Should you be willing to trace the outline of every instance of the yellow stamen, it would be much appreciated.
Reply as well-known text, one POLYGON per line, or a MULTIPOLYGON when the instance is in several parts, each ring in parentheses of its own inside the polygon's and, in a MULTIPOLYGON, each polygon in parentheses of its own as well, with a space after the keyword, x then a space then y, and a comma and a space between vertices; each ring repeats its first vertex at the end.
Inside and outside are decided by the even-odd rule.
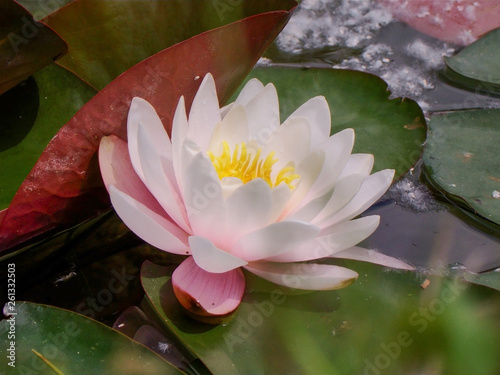
POLYGON ((227 177, 235 177, 240 179, 244 184, 256 178, 260 178, 266 181, 270 187, 275 187, 282 183, 286 183, 292 190, 296 187, 293 183, 295 180, 300 179, 300 175, 296 174, 294 166, 289 166, 285 167, 279 171, 274 181, 272 181, 271 176, 273 166, 279 161, 274 158, 275 151, 270 153, 264 158, 261 158, 262 149, 260 148, 254 153, 248 152, 246 142, 235 145, 232 154, 228 142, 222 141, 222 154, 217 157, 209 150, 208 155, 214 166, 220 179, 227 177))

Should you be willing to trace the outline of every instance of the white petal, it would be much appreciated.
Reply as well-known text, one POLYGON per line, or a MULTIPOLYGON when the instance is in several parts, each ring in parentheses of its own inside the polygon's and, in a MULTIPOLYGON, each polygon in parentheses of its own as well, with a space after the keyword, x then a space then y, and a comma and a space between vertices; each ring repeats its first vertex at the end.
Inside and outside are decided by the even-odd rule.
POLYGON ((325 159, 325 153, 321 150, 316 150, 305 157, 300 164, 296 167, 295 172, 300 175, 300 180, 297 187, 293 190, 292 195, 288 202, 287 206, 283 212, 282 217, 286 217, 291 212, 299 205, 307 194, 312 185, 313 185, 321 172, 322 171, 325 159))
POLYGON ((330 192, 310 201, 299 209, 295 211, 287 216, 287 220, 298 220, 302 221, 311 222, 324 208, 330 199, 332 192, 330 192))
POLYGON ((245 105, 245 109, 248 116, 249 138, 254 139, 260 144, 264 144, 268 142, 272 133, 280 126, 279 111, 279 105, 277 93, 274 85, 268 84, 254 97, 245 105))
POLYGON ((192 254, 195 261, 198 266, 208 272, 215 273, 220 273, 227 272, 247 264, 247 262, 237 257, 214 246, 212 242, 203 237, 197 236, 191 236, 189 239, 189 243, 192 254))
POLYGON ((354 142, 354 131, 351 129, 347 129, 335 134, 327 139, 325 142, 317 147, 325 152, 325 162, 321 173, 318 177, 314 184, 310 189, 304 200, 307 202, 324 194, 332 188, 342 172, 350 156, 354 142))
POLYGON ((331 129, 331 117, 329 107, 326 99, 322 96, 317 96, 307 101, 294 112, 290 116, 287 120, 298 117, 303 117, 307 118, 311 126, 311 147, 315 147, 325 141, 329 137, 331 129))
POLYGON ((272 208, 271 212, 270 221, 271 222, 277 221, 280 216, 282 215, 283 211, 287 205, 289 200, 291 196, 291 191, 287 184, 283 183, 272 189, 272 208))
POLYGON ((139 158, 144 176, 144 181, 147 187, 171 218, 182 228, 189 233, 190 230, 184 204, 179 192, 171 160, 167 159, 157 152, 157 147, 149 132, 147 132, 145 127, 140 127, 138 131, 137 142, 137 149, 139 153, 139 158))
POLYGON ((249 271, 265 279, 277 284, 296 289, 313 290, 330 290, 343 288, 353 283, 359 274, 351 270, 343 267, 323 264, 303 263, 278 263, 256 262, 248 264, 245 268, 249 271))
POLYGON ((274 166, 271 176, 274 179, 281 169, 283 168, 291 162, 295 165, 298 165, 306 156, 309 152, 309 145, 311 133, 310 125, 306 119, 302 117, 300 118, 295 118, 290 120, 273 133, 272 137, 269 141, 263 148, 262 156, 266 157, 270 152, 274 152, 274 158, 278 160, 274 166))
POLYGON ((137 143, 137 138, 139 129, 146 130, 154 141, 154 146, 158 153, 166 157, 171 158, 172 148, 170 140, 159 117, 151 104, 142 98, 134 97, 131 103, 128 115, 127 124, 127 132, 129 153, 131 158, 132 164, 137 173, 144 182, 144 174, 142 170, 137 143))
POLYGON ((334 258, 339 258, 355 260, 367 262, 393 268, 407 270, 415 270, 415 268, 399 259, 382 254, 374 250, 365 249, 360 247, 352 247, 352 248, 336 253, 331 256, 334 258))
POLYGON ((177 254, 190 254, 187 239, 187 234, 167 218, 159 215, 126 194, 119 190, 114 185, 110 185, 109 191, 112 204, 118 215, 129 228, 138 236, 148 243, 162 250, 177 254))
POLYGON ((258 79, 254 78, 248 81, 243 88, 239 94, 235 102, 236 103, 240 104, 245 105, 259 93, 264 89, 264 86, 258 79))
POLYGON ((221 121, 219 103, 214 80, 212 75, 209 72, 204 78, 197 92, 193 101, 189 115, 189 122, 188 137, 196 142, 204 152, 208 149, 208 144, 210 140, 214 127, 221 121))
POLYGON ((386 169, 373 174, 365 178, 358 192, 349 203, 340 210, 337 213, 321 223, 321 227, 324 228, 333 225, 342 221, 349 220, 363 212, 379 199, 388 189, 392 182, 394 174, 394 170, 390 170, 386 169))
POLYGON ((175 173, 180 191, 182 191, 182 187, 181 184, 182 180, 180 176, 182 175, 182 146, 187 135, 188 129, 188 122, 185 107, 185 103, 184 98, 185 97, 181 96, 174 114, 172 126, 172 159, 175 173))
POLYGON ((246 111, 242 105, 235 105, 224 118, 221 123, 216 126, 212 135, 209 146, 209 150, 216 156, 220 155, 222 151, 222 142, 225 140, 233 151, 236 144, 248 141, 248 127, 246 111))
POLYGON ((319 214, 311 221, 313 223, 321 228, 325 228, 324 222, 334 215, 348 203, 349 203, 359 190, 363 182, 366 177, 361 174, 352 174, 341 178, 336 182, 333 193, 330 199, 319 214))
POLYGON ((231 253, 248 261, 254 261, 274 256, 285 252, 290 251, 317 236, 320 229, 308 223, 293 221, 281 221, 267 226, 244 236, 231 248, 231 253))
POLYGON ((243 186, 243 182, 239 178, 235 177, 223 177, 220 182, 224 199, 226 199, 240 187, 243 186))
POLYGON ((373 167, 374 161, 374 156, 371 154, 352 154, 347 161, 343 170, 339 177, 339 179, 351 174, 355 173, 360 174, 367 176, 369 175, 373 167))
POLYGON ((228 239, 232 242, 247 234, 265 226, 270 222, 270 218, 272 211, 272 202, 271 189, 268 183, 261 179, 255 179, 241 186, 230 195, 226 202, 227 210, 227 221, 230 226, 231 230, 227 232, 228 239))
POLYGON ((197 153, 193 158, 186 170, 184 184, 183 182, 184 190, 185 203, 190 223, 191 223, 192 233, 210 239, 216 246, 224 248, 223 243, 226 231, 226 206, 223 197, 219 179, 215 170, 210 160, 202 153, 197 153))
POLYGON ((380 220, 378 215, 375 215, 341 223, 329 229, 328 234, 320 233, 321 237, 316 238, 311 242, 303 245, 289 252, 268 259, 269 261, 278 262, 294 262, 305 261, 323 258, 352 247, 371 235, 377 228, 380 220))

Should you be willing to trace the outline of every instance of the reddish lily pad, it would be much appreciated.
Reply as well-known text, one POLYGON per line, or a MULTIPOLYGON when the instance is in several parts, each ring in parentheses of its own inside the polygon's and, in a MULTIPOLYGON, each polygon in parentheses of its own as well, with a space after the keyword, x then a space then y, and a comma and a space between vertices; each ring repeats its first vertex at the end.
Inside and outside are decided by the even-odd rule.
POLYGON ((67 52, 67 45, 51 28, 40 22, 35 21, 28 12, 22 6, 11 0, 0 0, 0 94, 5 92, 63 55, 67 52))
MULTIPOLYGON (((288 11, 296 5, 294 0, 223 1, 185 0, 153 1, 122 0, 76 0, 47 17, 45 21, 67 41, 70 47, 69 54, 60 60, 61 64, 100 90, 120 74, 144 59, 168 47, 205 31, 231 23, 246 17, 272 11, 288 11)), ((197 59, 195 52, 189 59, 197 59)))
POLYGON ((500 26, 500 2, 489 0, 442 0, 438 1, 434 0, 378 0, 392 12, 394 16, 417 30, 445 41, 462 45, 468 45, 483 34, 500 26))
POLYGON ((96 151, 102 136, 114 134, 126 140, 126 119, 130 102, 134 96, 143 97, 154 106, 168 131, 178 99, 183 94, 189 107, 201 80, 206 73, 211 72, 216 79, 220 101, 225 103, 264 51, 285 25, 290 15, 290 11, 276 11, 260 14, 201 34, 167 49, 136 65, 100 92, 81 109, 58 133, 46 148, 39 160, 16 194, 0 226, 0 251, 11 248, 44 233, 62 230, 97 215, 110 207, 109 198, 101 179, 97 162, 96 151))

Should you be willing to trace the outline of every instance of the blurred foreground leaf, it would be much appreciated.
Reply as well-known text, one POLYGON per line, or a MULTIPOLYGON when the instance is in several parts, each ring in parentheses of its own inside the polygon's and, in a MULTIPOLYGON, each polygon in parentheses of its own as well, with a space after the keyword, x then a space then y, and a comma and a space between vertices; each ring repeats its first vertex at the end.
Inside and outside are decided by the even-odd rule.
MULTIPOLYGON (((184 374, 167 362, 143 346, 130 339, 126 336, 98 322, 78 314, 54 307, 24 302, 17 302, 17 315, 13 315, 15 323, 15 339, 13 339, 15 348, 15 365, 16 373, 30 374, 31 373, 52 375, 56 373, 31 350, 38 352, 64 374, 91 374, 122 375, 149 374, 153 375, 184 374)), ((7 366, 10 346, 12 345, 7 333, 10 332, 11 322, 5 319, 0 322, 0 331, 3 332, 0 353, 4 361, 4 370, 7 366)))

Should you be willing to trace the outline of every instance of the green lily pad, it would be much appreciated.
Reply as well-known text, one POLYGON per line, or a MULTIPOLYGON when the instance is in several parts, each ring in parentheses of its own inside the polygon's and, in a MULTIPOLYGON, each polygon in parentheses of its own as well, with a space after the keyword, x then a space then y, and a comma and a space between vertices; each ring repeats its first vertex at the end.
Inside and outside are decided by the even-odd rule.
POLYGON ((279 96, 281 117, 282 121, 307 100, 318 95, 325 95, 330 107, 332 122, 332 134, 347 128, 354 128, 356 137, 353 152, 370 153, 375 156, 374 171, 391 168, 396 170, 396 177, 406 173, 420 157, 426 134, 426 124, 422 111, 415 101, 407 99, 388 99, 390 93, 387 89, 387 84, 381 79, 373 75, 357 71, 316 68, 306 69, 300 68, 264 67, 254 69, 243 84, 251 78, 257 78, 264 83, 272 82, 276 87, 279 96))
POLYGON ((500 291, 500 271, 497 270, 478 274, 468 272, 464 273, 464 279, 472 283, 489 287, 496 290, 500 291))
POLYGON ((296 2, 292 0, 240 1, 172 0, 164 1, 117 0, 82 0, 72 2, 49 16, 44 21, 57 32, 69 44, 69 54, 59 62, 99 90, 103 88, 121 73, 150 56, 164 49, 205 31, 219 27, 244 18, 266 12, 288 10, 295 6, 296 2))
POLYGON ((386 374, 425 373, 439 367, 444 373, 463 374, 493 374, 500 370, 497 356, 500 346, 498 341, 499 327, 497 321, 500 294, 486 288, 462 283, 458 280, 429 276, 430 284, 425 290, 420 286, 424 278, 411 272, 397 272, 384 270, 381 266, 347 260, 344 265, 357 271, 360 276, 354 284, 342 290, 310 293, 301 295, 246 273, 247 286, 243 302, 228 322, 214 326, 200 323, 188 317, 175 299, 169 280, 170 269, 147 262, 142 267, 141 278, 147 297, 154 311, 163 323, 215 374, 386 374), (473 318, 480 313, 481 319, 473 318))
POLYGON ((49 306, 23 302, 16 303, 17 315, 13 315, 15 324, 8 320, 1 320, 0 325, 2 336, 0 352, 3 362, 2 369, 8 369, 9 363, 13 361, 17 374, 40 374, 55 375, 55 371, 48 366, 33 350, 39 353, 63 374, 104 374, 108 375, 157 374, 184 374, 177 369, 142 345, 135 342, 124 335, 100 323, 75 313, 49 306), (12 345, 14 356, 9 358, 12 345))
POLYGON ((500 95, 500 48, 500 27, 488 33, 478 40, 462 50, 454 56, 445 60, 447 67, 445 74, 450 80, 471 89, 485 91, 491 93, 500 95))
POLYGON ((20 185, 33 167, 48 143, 61 127, 97 92, 61 66, 52 64, 37 73, 25 82, 0 96, 0 160, 0 210, 8 206, 20 185))
POLYGON ((429 135, 424 152, 423 159, 426 168, 425 173, 430 182, 452 200, 492 222, 500 225, 500 129, 498 125, 500 120, 500 109, 489 109, 487 110, 471 110, 437 114, 431 117, 429 135))

